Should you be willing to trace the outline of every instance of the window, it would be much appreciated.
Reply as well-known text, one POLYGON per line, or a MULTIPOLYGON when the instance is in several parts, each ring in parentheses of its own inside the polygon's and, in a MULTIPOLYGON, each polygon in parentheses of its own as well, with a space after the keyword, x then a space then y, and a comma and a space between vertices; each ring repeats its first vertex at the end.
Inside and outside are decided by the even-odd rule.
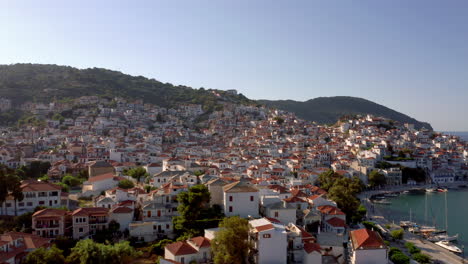
POLYGON ((250 201, 254 201, 254 196, 250 196, 250 201))
POLYGON ((24 202, 22 202, 18 203, 19 208, 20 207, 23 207, 24 206, 24 202))
POLYGON ((46 203, 43 201, 39 201, 39 205, 44 205, 46 203))
POLYGON ((231 196, 229 196, 229 201, 232 202, 233 201, 233 197, 231 196))
POLYGON ((166 229, 169 229, 170 228, 169 224, 166 224, 166 229))
POLYGON ((33 203, 31 202, 27 202, 27 206, 33 206, 33 203))
POLYGON ((263 238, 271 238, 271 234, 263 234, 263 238))
POLYGON ((185 262, 185 258, 183 257, 181 257, 181 263, 184 264, 185 262))
POLYGON ((12 206, 11 203, 6 203, 6 207, 11 207, 12 206))
POLYGON ((231 206, 229 206, 229 212, 233 212, 233 207, 231 206))
POLYGON ((83 232, 83 228, 79 228, 79 233, 82 233, 83 232))
POLYGON ((278 217, 279 216, 279 212, 277 211, 275 211, 274 216, 274 217, 278 217))

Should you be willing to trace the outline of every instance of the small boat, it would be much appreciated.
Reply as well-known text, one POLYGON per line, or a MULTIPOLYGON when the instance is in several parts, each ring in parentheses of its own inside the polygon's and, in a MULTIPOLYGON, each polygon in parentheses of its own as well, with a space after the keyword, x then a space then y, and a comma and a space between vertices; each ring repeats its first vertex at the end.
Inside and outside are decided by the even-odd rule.
POLYGON ((400 227, 412 227, 416 225, 416 223, 409 221, 400 221, 400 227))
POLYGON ((374 200, 373 203, 378 204, 388 205, 392 203, 391 202, 387 200, 383 199, 379 199, 381 200, 374 200))
POLYGON ((432 188, 427 188, 426 191, 426 193, 435 193, 436 191, 436 189, 432 188))
POLYGON ((443 235, 437 235, 429 237, 428 240, 432 242, 445 241, 449 241, 449 242, 457 240, 459 235, 457 234, 453 236, 443 235))
POLYGON ((462 250, 456 246, 452 244, 448 241, 442 240, 443 241, 435 242, 435 244, 452 252, 457 253, 462 253, 462 250))
POLYGON ((437 192, 448 192, 448 189, 446 188, 439 188, 438 187, 437 192))

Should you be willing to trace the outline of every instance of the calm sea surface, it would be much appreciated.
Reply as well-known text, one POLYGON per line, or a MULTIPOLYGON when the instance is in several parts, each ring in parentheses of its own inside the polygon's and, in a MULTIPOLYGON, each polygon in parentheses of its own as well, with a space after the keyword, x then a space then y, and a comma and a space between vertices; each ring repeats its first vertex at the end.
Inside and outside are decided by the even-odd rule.
POLYGON ((468 141, 468 132, 442 132, 442 133, 450 135, 458 136, 465 140, 466 141, 468 141))
MULTIPOLYGON (((428 193, 415 195, 411 194, 403 194, 395 198, 388 198, 392 205, 375 205, 383 215, 383 216, 397 224, 402 220, 409 220, 411 209, 412 215, 412 221, 416 222, 421 225, 434 225, 441 229, 445 229, 445 193, 428 193)), ((451 235, 459 234, 458 244, 463 245, 468 249, 468 189, 450 190, 446 193, 447 197, 448 211, 448 233, 451 235)))

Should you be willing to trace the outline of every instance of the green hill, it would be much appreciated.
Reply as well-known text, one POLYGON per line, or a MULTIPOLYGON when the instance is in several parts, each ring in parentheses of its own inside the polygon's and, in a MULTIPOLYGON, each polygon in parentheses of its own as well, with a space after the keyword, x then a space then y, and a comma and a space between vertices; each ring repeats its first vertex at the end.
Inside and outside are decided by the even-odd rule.
MULTIPOLYGON (((133 76, 110 70, 100 68, 80 69, 66 66, 35 64, 15 64, 13 65, 0 65, 0 97, 10 98, 16 106, 26 101, 41 102, 49 102, 53 99, 58 100, 75 98, 88 95, 93 95, 111 98, 118 96, 129 99, 143 99, 145 103, 150 103, 164 107, 173 107, 183 103, 201 104, 206 111, 222 109, 223 103, 228 102, 236 104, 251 104, 258 103, 239 94, 233 94, 226 91, 209 89, 195 89, 185 86, 177 86, 141 76, 133 76)), ((298 116, 307 120, 316 121, 320 123, 335 123, 342 115, 363 114, 371 114, 386 117, 404 123, 413 123, 417 128, 424 127, 432 129, 430 124, 418 121, 408 116, 364 99, 351 97, 322 97, 303 102, 288 100, 273 101, 261 100, 257 102, 268 106, 293 112, 298 116)), ((8 118, 13 122, 19 118, 10 112, 8 118)))
POLYGON ((381 116, 403 123, 410 123, 414 124, 416 128, 420 128, 424 127, 432 130, 432 126, 428 123, 419 121, 406 115, 386 107, 362 98, 343 96, 338 96, 334 97, 321 97, 302 102, 290 100, 280 100, 276 101, 264 100, 259 100, 259 102, 267 106, 287 111, 294 112, 298 117, 323 124, 335 123, 341 117, 345 115, 370 114, 377 116, 381 116))
POLYGON ((112 98, 116 96, 133 99, 143 99, 146 103, 150 103, 165 107, 171 107, 181 103, 187 103, 202 104, 206 110, 212 110, 221 107, 221 102, 246 103, 253 103, 241 94, 235 95, 219 90, 194 89, 186 86, 175 86, 169 83, 163 83, 153 79, 149 79, 141 76, 133 76, 110 70, 98 68, 81 69, 65 66, 34 64, 15 64, 13 65, 0 65, 0 96, 12 99, 15 105, 28 101, 43 102, 49 102, 54 98, 59 100, 89 95, 103 96, 112 98))

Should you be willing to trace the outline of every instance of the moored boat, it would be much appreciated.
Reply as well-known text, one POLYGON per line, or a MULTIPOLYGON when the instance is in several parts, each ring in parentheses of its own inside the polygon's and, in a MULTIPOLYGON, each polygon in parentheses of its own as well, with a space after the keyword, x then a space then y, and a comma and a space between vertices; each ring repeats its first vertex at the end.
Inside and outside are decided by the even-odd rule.
POLYGON ((446 235, 435 235, 428 238, 429 241, 434 242, 443 241, 447 241, 452 242, 450 241, 455 241, 457 240, 459 235, 457 234, 453 236, 449 236, 445 234, 446 235))
POLYGON ((448 241, 443 240, 441 241, 435 243, 435 244, 452 252, 457 253, 462 253, 462 250, 456 246, 452 244, 448 241))

